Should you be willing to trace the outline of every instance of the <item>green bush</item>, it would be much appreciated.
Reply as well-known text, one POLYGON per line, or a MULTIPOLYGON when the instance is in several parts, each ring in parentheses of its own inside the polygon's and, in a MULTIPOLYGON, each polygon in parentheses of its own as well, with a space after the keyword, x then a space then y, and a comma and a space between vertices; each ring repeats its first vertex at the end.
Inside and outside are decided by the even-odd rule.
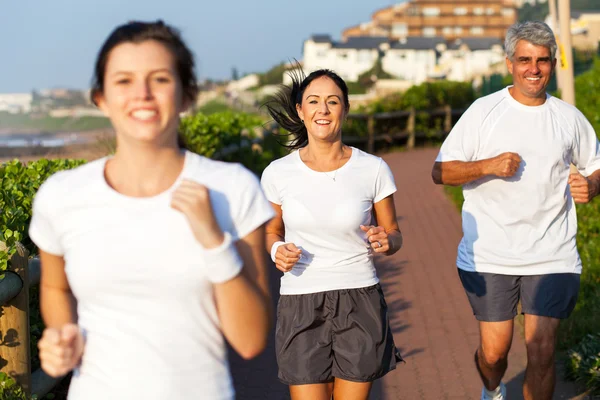
POLYGON ((587 118, 593 126, 597 134, 600 138, 600 107, 597 105, 600 104, 600 58, 596 58, 591 69, 575 78, 575 85, 576 103, 577 107, 587 118))
POLYGON ((0 399, 5 400, 28 400, 26 395, 22 389, 11 377, 4 373, 0 371, 0 399))
POLYGON ((50 175, 60 170, 69 169, 82 164, 83 160, 48 160, 43 159, 25 164, 16 160, 0 165, 0 214, 0 241, 6 244, 8 250, 0 252, 0 278, 3 277, 3 273, 6 269, 8 261, 16 251, 15 243, 20 242, 29 250, 30 254, 37 254, 37 250, 29 238, 28 229, 31 217, 33 196, 40 186, 50 175))
POLYGON ((283 155, 285 151, 279 144, 276 138, 270 135, 266 136, 259 145, 258 136, 264 135, 263 120, 257 116, 243 113, 223 112, 209 115, 199 113, 182 119, 180 127, 180 133, 187 149, 210 158, 215 158, 225 161, 231 161, 240 162, 249 169, 257 173, 261 172, 273 159, 283 155))
POLYGON ((600 334, 590 334, 585 336, 578 345, 568 352, 568 358, 566 362, 566 375, 571 379, 583 383, 590 390, 591 394, 600 394, 600 334))

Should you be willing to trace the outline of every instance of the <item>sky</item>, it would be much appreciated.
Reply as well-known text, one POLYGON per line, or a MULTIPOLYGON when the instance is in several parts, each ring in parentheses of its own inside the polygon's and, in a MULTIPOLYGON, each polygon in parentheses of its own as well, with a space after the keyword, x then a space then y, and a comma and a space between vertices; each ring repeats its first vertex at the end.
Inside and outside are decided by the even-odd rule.
POLYGON ((88 89, 96 56, 103 42, 115 27, 130 20, 162 20, 180 30, 184 39, 195 54, 198 78, 229 79, 235 66, 239 73, 262 72, 279 63, 294 58, 301 59, 303 42, 313 34, 320 33, 330 34, 334 39, 339 39, 344 28, 368 21, 375 10, 395 4, 403 0, 143 0, 0 0, 0 93, 19 93, 48 88, 88 89))

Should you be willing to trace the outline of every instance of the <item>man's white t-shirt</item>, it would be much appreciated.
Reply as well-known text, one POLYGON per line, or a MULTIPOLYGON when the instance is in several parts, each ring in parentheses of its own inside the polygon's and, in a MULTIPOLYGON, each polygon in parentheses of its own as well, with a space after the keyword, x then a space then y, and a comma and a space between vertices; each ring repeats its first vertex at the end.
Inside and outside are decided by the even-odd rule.
POLYGON ((373 205, 396 191, 393 175, 387 164, 380 158, 352 147, 351 158, 338 170, 325 173, 310 169, 301 159, 298 150, 271 163, 263 172, 261 183, 268 200, 281 206, 285 228, 285 242, 293 243, 302 250, 302 256, 290 272, 285 273, 281 279, 280 293, 284 295, 313 293, 334 290, 367 287, 379 282, 375 271, 372 252, 366 237, 360 226, 375 224, 373 216, 373 205))
POLYGON ((575 207, 568 185, 571 162, 586 177, 600 168, 600 147, 593 128, 580 111, 559 99, 548 95, 544 104, 539 106, 526 106, 515 100, 506 88, 500 91, 476 100, 460 119, 443 144, 436 161, 474 161, 492 158, 504 152, 518 153, 523 160, 516 175, 510 178, 486 177, 463 186, 464 202, 462 213, 464 235, 458 249, 457 266, 463 270, 513 275, 532 275, 556 273, 581 273, 582 266, 576 245, 577 220, 575 207))
POLYGON ((112 189, 105 180, 104 171, 107 158, 94 161, 73 170, 58 172, 45 182, 36 195, 30 233, 32 239, 43 251, 64 257, 67 279, 77 301, 78 323, 87 338, 81 366, 74 373, 69 392, 69 400, 122 399, 232 399, 234 394, 219 320, 203 254, 207 251, 197 242, 184 214, 170 207, 172 192, 183 179, 191 179, 208 187, 215 216, 221 228, 235 240, 242 238, 269 220, 274 214, 270 204, 263 195, 257 178, 242 166, 210 160, 186 151, 183 171, 170 189, 154 197, 136 198, 125 196, 112 189))

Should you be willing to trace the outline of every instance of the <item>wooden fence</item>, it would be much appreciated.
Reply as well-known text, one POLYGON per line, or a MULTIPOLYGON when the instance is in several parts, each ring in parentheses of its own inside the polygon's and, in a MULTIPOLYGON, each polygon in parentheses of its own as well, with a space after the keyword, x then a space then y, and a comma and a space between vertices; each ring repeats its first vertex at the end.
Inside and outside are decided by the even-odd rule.
MULTIPOLYGON (((17 253, 10 259, 9 270, 5 271, 5 277, 0 282, 0 372, 4 372, 15 380, 29 397, 34 394, 39 398, 47 394, 60 380, 50 377, 40 369, 31 374, 30 338, 29 321, 29 288, 40 283, 40 265, 39 260, 35 258, 29 259, 29 253, 21 244, 17 243, 17 253)), ((0 241, 0 251, 6 251, 6 245, 0 241)))
POLYGON ((402 140, 408 149, 414 148, 418 139, 427 138, 443 139, 450 131, 456 120, 461 116, 464 111, 463 109, 452 109, 449 105, 435 109, 429 110, 416 110, 412 108, 408 110, 403 110, 371 114, 363 113, 353 113, 348 115, 348 122, 362 121, 366 121, 367 129, 366 135, 357 136, 350 134, 343 134, 343 142, 349 144, 364 144, 367 152, 371 153, 375 152, 377 142, 385 142, 389 144, 402 140), (436 128, 434 123, 429 129, 419 129, 417 122, 417 116, 422 116, 430 120, 438 120, 442 123, 436 128), (382 121, 386 127, 385 132, 378 126, 382 121), (390 129, 395 121, 397 125, 390 129))

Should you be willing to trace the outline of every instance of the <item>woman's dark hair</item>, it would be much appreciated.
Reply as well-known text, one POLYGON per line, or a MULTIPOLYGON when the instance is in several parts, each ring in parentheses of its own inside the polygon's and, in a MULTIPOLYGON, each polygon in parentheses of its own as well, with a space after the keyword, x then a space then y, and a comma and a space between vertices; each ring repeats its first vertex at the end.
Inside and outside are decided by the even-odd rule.
POLYGON ((322 77, 328 77, 339 87, 343 94, 343 99, 345 110, 349 110, 348 88, 344 80, 334 72, 328 69, 323 69, 317 70, 305 76, 300 66, 296 64, 296 67, 288 72, 292 82, 289 86, 284 85, 271 99, 264 104, 268 112, 277 124, 287 131, 293 138, 289 143, 281 144, 291 150, 302 148, 308 144, 308 134, 304 123, 298 115, 296 107, 297 104, 301 105, 303 96, 306 89, 315 79, 322 77))
POLYGON ((95 65, 94 74, 90 96, 95 105, 95 96, 103 92, 106 67, 110 53, 116 46, 125 43, 139 43, 150 40, 153 40, 161 43, 171 50, 175 60, 177 72, 181 81, 184 96, 191 104, 195 103, 198 91, 198 87, 194 69, 194 60, 193 55, 183 41, 178 30, 166 24, 163 21, 159 20, 155 22, 145 22, 133 21, 118 27, 107 38, 98 54, 95 65))

